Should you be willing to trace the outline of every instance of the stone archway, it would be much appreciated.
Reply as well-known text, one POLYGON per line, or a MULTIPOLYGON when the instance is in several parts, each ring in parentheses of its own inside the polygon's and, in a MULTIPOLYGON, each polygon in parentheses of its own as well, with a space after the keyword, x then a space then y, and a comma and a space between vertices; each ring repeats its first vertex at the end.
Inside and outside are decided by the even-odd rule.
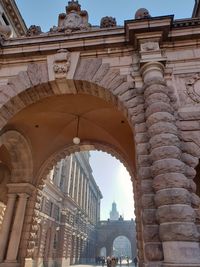
MULTIPOLYGON (((63 68, 63 62, 67 64, 66 57, 67 51, 59 51, 59 53, 49 57, 47 63, 35 64, 30 64, 26 71, 9 80, 8 84, 0 87, 2 105, 0 109, 0 126, 6 131, 12 128, 21 129, 31 141, 29 133, 34 131, 25 119, 23 111, 28 109, 27 116, 34 113, 34 107, 42 105, 47 101, 60 101, 60 95, 70 107, 70 98, 87 96, 90 101, 86 102, 92 104, 95 99, 113 107, 116 113, 125 123, 123 130, 128 129, 129 138, 125 138, 124 132, 118 139, 111 134, 102 134, 100 140, 104 146, 107 139, 110 146, 114 148, 129 165, 137 169, 135 179, 133 180, 135 193, 137 222, 136 222, 139 257, 141 264, 160 266, 163 261, 169 266, 173 266, 182 262, 195 266, 200 262, 199 252, 198 235, 195 224, 196 217, 190 202, 186 201, 190 195, 190 187, 184 183, 177 186, 177 177, 181 177, 185 181, 190 176, 194 168, 188 169, 186 162, 183 158, 183 151, 181 145, 181 141, 176 124, 176 100, 173 89, 167 86, 163 79, 164 67, 161 62, 150 62, 143 65, 141 71, 144 85, 139 88, 135 88, 131 77, 120 75, 120 71, 99 59, 79 59, 79 53, 71 53, 72 60, 71 69, 63 68), (194 253, 188 257, 184 249, 187 241, 186 251, 192 249, 194 253), (20 124, 24 117, 24 125, 20 124), (175 253, 181 257, 176 258, 175 253), (180 195, 184 196, 180 201, 180 195), (184 205, 184 212, 181 206, 184 205), (132 155, 133 151, 137 153, 132 155)), ((51 143, 51 147, 46 150, 46 154, 36 154, 32 151, 34 160, 33 164, 34 168, 33 176, 35 179, 45 160, 62 148, 67 136, 61 134, 55 143, 51 143)), ((21 261, 27 254, 20 252, 21 261)), ((119 133, 113 129, 113 135, 119 133)), ((73 133, 67 137, 72 139, 73 133)), ((88 141, 92 142, 91 135, 88 141)), ((103 119, 108 118, 104 114, 103 119)), ((32 144, 33 149, 37 146, 32 144)), ((34 123, 34 128, 38 125, 34 123)), ((75 112, 72 116, 77 115, 75 112)))
MULTIPOLYGON (((28 67, 27 72, 22 72, 16 77, 9 80, 8 85, 2 87, 1 92, 5 103, 1 108, 1 125, 5 131, 13 127, 17 129, 18 122, 20 122, 20 118, 15 118, 27 108, 31 108, 38 103, 56 97, 67 95, 71 96, 72 99, 75 94, 88 95, 100 98, 107 103, 116 107, 116 113, 119 108, 121 115, 121 123, 125 123, 122 128, 132 127, 131 118, 135 111, 136 113, 135 107, 137 104, 137 93, 133 87, 133 82, 127 82, 127 78, 119 73, 119 70, 114 70, 107 64, 103 64, 101 60, 96 60, 83 61, 79 64, 74 76, 74 80, 69 80, 58 78, 52 81, 49 77, 49 69, 47 72, 47 66, 44 64, 30 64, 28 67), (128 106, 133 109, 129 116, 127 110, 128 106), (85 71, 88 64, 90 65, 89 72, 85 71)), ((105 139, 101 142, 90 139, 86 140, 83 145, 87 146, 92 144, 94 148, 104 150, 119 158, 125 163, 131 173, 134 173, 134 158, 129 159, 124 151, 115 144, 109 143, 109 136, 106 144, 105 139)), ((34 165, 33 177, 41 177, 37 172, 43 173, 43 169, 47 170, 60 158, 64 155, 63 151, 55 157, 56 156, 51 156, 52 160, 48 159, 48 163, 43 165, 42 169, 37 169, 36 156, 33 150, 32 153, 34 158, 33 167, 34 165)), ((21 130, 27 134, 26 129, 22 127, 21 130)), ((73 149, 69 148, 65 149, 70 153, 73 149)), ((29 245, 28 254, 30 254, 31 248, 29 245)), ((57 153, 53 151, 48 156, 57 153)), ((32 184, 41 184, 35 181, 32 184)), ((22 258, 25 257, 24 251, 22 254, 22 258)), ((134 152, 134 146, 132 146, 132 152, 134 152)), ((132 130, 130 130, 131 136, 133 135, 132 130)), ((60 148, 58 149, 62 150, 62 144, 60 148)), ((36 200, 32 199, 32 203, 36 200)), ((29 217, 31 213, 29 210, 29 217)), ((33 214, 33 221, 35 218, 33 214)))
POLYGON ((113 245, 114 241, 117 237, 122 236, 126 237, 130 242, 131 246, 131 253, 134 258, 137 254, 136 249, 136 234, 135 223, 132 219, 131 221, 123 220, 112 221, 108 220, 109 221, 102 221, 97 227, 97 244, 98 242, 97 252, 99 253, 100 249, 105 246, 106 248, 107 256, 112 256, 113 254, 113 245))

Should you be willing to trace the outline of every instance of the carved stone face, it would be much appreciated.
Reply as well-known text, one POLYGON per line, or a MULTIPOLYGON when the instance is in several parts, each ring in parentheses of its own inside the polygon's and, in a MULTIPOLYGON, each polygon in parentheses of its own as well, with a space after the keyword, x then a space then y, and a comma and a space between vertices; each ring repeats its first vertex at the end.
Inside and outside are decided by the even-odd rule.
POLYGON ((64 22, 64 27, 71 29, 74 29, 79 28, 80 24, 81 26, 82 20, 82 19, 80 15, 75 12, 73 12, 69 13, 66 17, 66 18, 64 22))

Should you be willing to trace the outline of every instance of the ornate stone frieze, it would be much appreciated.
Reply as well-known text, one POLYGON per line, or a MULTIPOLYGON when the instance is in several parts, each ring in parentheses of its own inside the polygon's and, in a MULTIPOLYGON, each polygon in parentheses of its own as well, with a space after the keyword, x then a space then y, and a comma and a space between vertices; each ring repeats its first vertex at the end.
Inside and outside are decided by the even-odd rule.
POLYGON ((116 20, 115 18, 110 16, 105 16, 107 17, 103 17, 101 20, 100 24, 100 28, 109 28, 116 27, 117 25, 116 20))
POLYGON ((81 6, 78 2, 78 1, 73 0, 68 2, 68 6, 66 8, 66 13, 62 13, 59 15, 58 22, 58 26, 50 29, 50 32, 61 32, 70 33, 74 31, 85 30, 87 30, 90 26, 88 22, 88 15, 87 11, 83 10, 81 10, 81 6))
POLYGON ((195 74, 191 77, 187 79, 185 83, 186 87, 186 92, 187 94, 194 102, 199 103, 200 103, 200 73, 197 73, 195 74))
POLYGON ((70 52, 65 49, 60 49, 55 56, 53 67, 53 68, 55 75, 56 78, 65 78, 69 70, 71 62, 70 56, 70 52))
POLYGON ((32 25, 31 25, 29 29, 28 28, 26 36, 36 36, 41 34, 42 33, 41 28, 40 26, 32 25))

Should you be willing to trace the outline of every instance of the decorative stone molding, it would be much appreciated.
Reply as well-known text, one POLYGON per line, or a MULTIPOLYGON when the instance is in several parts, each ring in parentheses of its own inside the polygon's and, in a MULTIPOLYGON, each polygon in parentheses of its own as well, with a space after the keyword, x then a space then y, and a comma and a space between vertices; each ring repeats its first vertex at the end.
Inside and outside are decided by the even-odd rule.
POLYGON ((100 24, 100 28, 109 28, 116 27, 117 25, 116 19, 113 17, 105 16, 107 17, 103 17, 101 20, 100 24))
POLYGON ((69 70, 71 63, 70 52, 65 49, 60 49, 62 50, 58 50, 58 51, 54 58, 53 69, 55 74, 55 78, 65 78, 69 70))
POLYGON ((41 27, 40 26, 32 25, 31 25, 27 31, 26 36, 36 36, 41 34, 42 32, 41 27))
POLYGON ((69 34, 74 31, 84 30, 88 30, 90 26, 88 22, 88 15, 87 11, 83 10, 81 10, 81 5, 76 1, 73 0, 68 2, 68 6, 66 8, 66 13, 63 13, 59 14, 58 22, 58 26, 50 29, 50 32, 64 32, 69 34))
POLYGON ((186 80, 185 84, 186 86, 186 92, 187 94, 194 102, 199 103, 200 103, 200 85, 199 87, 200 81, 200 73, 197 73, 193 75, 193 76, 186 80))
POLYGON ((141 50, 142 52, 155 51, 160 49, 159 44, 158 42, 152 41, 148 41, 144 43, 141 43, 141 50))

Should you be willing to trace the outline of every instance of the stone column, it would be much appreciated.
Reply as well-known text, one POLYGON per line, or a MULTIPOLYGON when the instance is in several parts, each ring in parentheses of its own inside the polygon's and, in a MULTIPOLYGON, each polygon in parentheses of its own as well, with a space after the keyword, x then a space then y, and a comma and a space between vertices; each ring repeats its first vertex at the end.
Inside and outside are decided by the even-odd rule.
POLYGON ((5 213, 4 216, 3 222, 1 230, 0 239, 0 262, 2 262, 4 260, 5 252, 7 245, 9 237, 10 228, 12 220, 14 208, 16 201, 17 194, 8 194, 8 200, 5 213))
POLYGON ((200 266, 200 262, 199 235, 196 228, 195 221, 195 214, 191 204, 190 184, 186 176, 186 168, 184 163, 181 158, 182 154, 178 131, 176 125, 175 111, 173 107, 173 90, 167 86, 163 78, 164 66, 158 62, 148 62, 141 69, 144 82, 144 93, 146 112, 145 110, 147 130, 149 137, 150 148, 151 170, 153 178, 153 187, 155 191, 155 203, 157 207, 156 216, 159 223, 159 236, 162 242, 164 255, 164 262, 163 266, 168 267, 174 266, 181 267, 185 266, 189 267, 194 266, 200 266))
POLYGON ((16 262, 17 260, 18 251, 20 242, 21 235, 24 219, 26 207, 27 202, 28 194, 24 193, 20 193, 16 212, 13 224, 11 233, 8 247, 7 251, 6 262, 16 262))

